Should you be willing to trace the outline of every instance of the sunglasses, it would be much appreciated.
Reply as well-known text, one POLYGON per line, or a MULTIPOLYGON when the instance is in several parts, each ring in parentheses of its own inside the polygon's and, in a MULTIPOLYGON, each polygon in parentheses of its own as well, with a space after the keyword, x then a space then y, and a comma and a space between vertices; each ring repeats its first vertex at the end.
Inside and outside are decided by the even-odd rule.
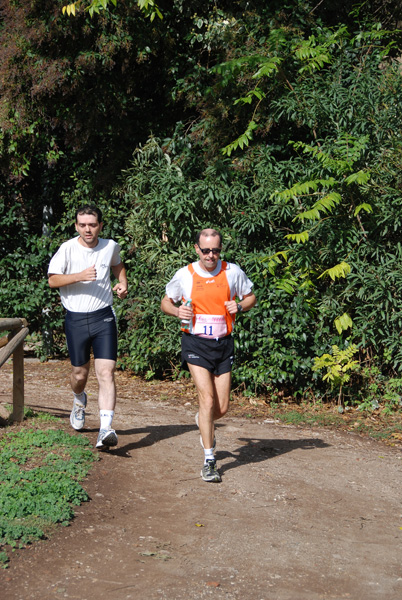
POLYGON ((211 251, 214 255, 218 255, 221 253, 221 249, 219 248, 202 248, 198 246, 203 255, 207 255, 211 253, 211 251))

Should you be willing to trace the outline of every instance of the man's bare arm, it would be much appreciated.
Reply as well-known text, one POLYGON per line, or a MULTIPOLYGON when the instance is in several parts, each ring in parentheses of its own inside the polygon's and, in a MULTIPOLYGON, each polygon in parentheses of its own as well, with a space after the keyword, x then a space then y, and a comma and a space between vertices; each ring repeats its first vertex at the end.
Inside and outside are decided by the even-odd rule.
POLYGON ((115 278, 118 279, 118 283, 113 287, 113 291, 116 291, 117 295, 120 299, 124 299, 128 293, 128 284, 126 272, 125 268, 122 262, 117 265, 111 267, 112 272, 115 278))
POLYGON ((193 310, 191 306, 187 306, 181 303, 179 307, 175 305, 172 299, 165 295, 161 302, 161 310, 167 315, 176 317, 180 319, 185 319, 190 320, 193 316, 193 310))
POLYGON ((228 312, 233 315, 239 313, 238 304, 242 304, 241 305, 242 311, 245 312, 251 309, 255 305, 257 301, 256 297, 254 293, 251 293, 244 296, 242 300, 238 303, 234 300, 225 302, 225 305, 228 312))
POLYGON ((79 273, 71 274, 49 274, 48 281, 50 288, 59 288, 68 285, 80 282, 87 281, 96 281, 96 271, 95 266, 92 266, 79 273))
POLYGON ((254 307, 257 301, 257 299, 254 293, 250 293, 250 294, 245 295, 241 301, 240 302, 244 311, 247 311, 254 307))

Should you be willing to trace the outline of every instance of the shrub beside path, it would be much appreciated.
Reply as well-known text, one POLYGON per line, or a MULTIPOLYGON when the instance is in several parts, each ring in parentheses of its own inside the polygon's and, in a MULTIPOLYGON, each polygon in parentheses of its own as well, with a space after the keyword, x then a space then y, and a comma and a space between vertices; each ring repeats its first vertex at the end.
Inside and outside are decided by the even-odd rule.
MULTIPOLYGON (((9 569, 0 571, 1 600, 55 600, 64 598, 80 600, 202 600, 321 600, 325 599, 398 600, 402 597, 402 451, 346 432, 288 426, 262 419, 251 420, 229 414, 217 427, 217 456, 223 479, 222 484, 207 484, 199 478, 203 454, 194 420, 196 404, 193 386, 180 383, 148 383, 119 372, 117 378, 119 400, 114 423, 119 436, 119 447, 103 454, 83 484, 92 499, 78 507, 72 525, 60 529, 49 539, 13 553, 9 569)), ((68 363, 28 361, 25 370, 26 406, 60 416, 68 429, 71 395, 68 385, 68 363)), ((97 387, 92 375, 89 385, 89 406, 86 430, 82 433, 95 444, 98 430, 97 387)), ((11 402, 12 368, 8 363, 0 371, 0 412, 11 402)))

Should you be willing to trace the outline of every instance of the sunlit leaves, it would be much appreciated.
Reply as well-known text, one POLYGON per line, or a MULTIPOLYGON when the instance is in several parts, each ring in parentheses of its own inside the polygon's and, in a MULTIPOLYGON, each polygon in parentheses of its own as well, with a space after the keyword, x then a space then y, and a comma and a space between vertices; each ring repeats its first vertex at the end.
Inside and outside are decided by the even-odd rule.
POLYGON ((355 173, 354 173, 353 173, 346 178, 345 180, 348 185, 352 184, 350 183, 355 183, 359 185, 362 185, 367 184, 370 178, 370 172, 366 172, 362 170, 359 171, 355 173))
POLYGON ((234 103, 234 105, 239 104, 251 104, 254 98, 255 98, 260 101, 265 97, 265 96, 264 92, 258 87, 248 92, 244 97, 240 98, 237 99, 234 103))
POLYGON ((252 78, 259 79, 263 77, 269 77, 272 75, 277 73, 279 66, 283 60, 283 58, 276 56, 272 56, 266 60, 262 61, 258 68, 257 72, 252 75, 252 78))
POLYGON ((349 314, 345 312, 344 314, 338 317, 334 320, 334 324, 339 334, 340 334, 353 326, 353 322, 349 314))
POLYGON ((368 203, 363 203, 359 205, 358 205, 355 210, 354 212, 354 216, 356 216, 361 212, 359 211, 363 210, 368 213, 372 213, 373 211, 372 206, 368 203))
POLYGON ((239 73, 248 69, 253 69, 258 68, 255 72, 250 74, 252 79, 261 79, 264 77, 270 77, 278 72, 278 68, 284 59, 279 56, 271 56, 265 57, 258 54, 251 54, 238 57, 217 65, 211 69, 211 71, 218 74, 223 77, 224 85, 239 74, 239 73))
POLYGON ((317 191, 319 187, 333 187, 337 181, 332 177, 327 179, 318 179, 301 182, 298 182, 288 189, 283 190, 274 194, 279 198, 286 200, 297 197, 307 195, 313 192, 313 193, 317 191))
MULTIPOLYGON (((87 11, 92 16, 95 14, 100 14, 101 11, 109 10, 109 5, 111 4, 116 8, 118 0, 77 0, 79 1, 63 6, 62 10, 62 14, 66 14, 69 16, 76 16, 80 9, 87 11)), ((154 0, 136 0, 137 4, 146 17, 150 18, 151 23, 154 20, 156 16, 161 20, 163 16, 158 6, 154 0)))
POLYGON ((241 135, 234 141, 222 149, 222 154, 229 156, 238 148, 242 149, 247 146, 248 146, 253 137, 253 131, 259 126, 252 120, 248 125, 248 126, 245 132, 241 135))
POLYGON ((339 278, 346 278, 351 271, 350 265, 343 261, 333 267, 326 270, 318 277, 321 278, 328 276, 334 281, 339 278))
POLYGON ((331 354, 326 353, 319 357, 315 357, 312 369, 314 371, 320 371, 325 370, 325 374, 323 376, 323 381, 329 381, 335 388, 342 388, 343 385, 348 382, 353 371, 357 370, 359 366, 359 362, 353 358, 359 350, 355 344, 351 344, 343 349, 339 348, 337 345, 333 345, 331 354))
POLYGON ((295 241, 297 243, 301 243, 303 244, 309 240, 309 233, 308 231, 304 231, 300 233, 294 233, 286 235, 285 238, 291 241, 295 241))
POLYGON ((309 73, 319 70, 332 62, 332 47, 343 37, 347 34, 347 28, 344 25, 335 32, 326 36, 322 34, 318 36, 314 35, 310 35, 307 39, 302 39, 297 42, 294 47, 294 52, 296 57, 304 65, 298 69, 300 74, 309 73))
POLYGON ((67 14, 68 16, 72 16, 71 15, 75 16, 77 11, 79 10, 78 8, 79 2, 76 2, 71 4, 63 6, 62 10, 62 14, 67 14))
MULTIPOLYGON (((138 5, 147 17, 149 17, 151 22, 157 17, 160 19, 164 19, 162 13, 157 4, 154 0, 137 0, 138 5)), ((114 2, 117 0, 113 0, 114 2)))
MULTIPOLYGON (((310 154, 319 163, 324 167, 333 171, 335 175, 340 176, 351 170, 353 166, 361 157, 368 147, 369 139, 367 135, 361 136, 357 138, 345 133, 341 133, 339 137, 332 142, 331 147, 331 153, 322 149, 321 147, 315 146, 301 142, 289 142, 296 150, 300 150, 305 154, 310 154)), ((369 178, 369 174, 359 170, 359 173, 353 174, 346 179, 347 183, 355 182, 360 183, 366 183, 369 178)))
POLYGON ((269 272, 273 275, 275 274, 275 268, 279 265, 281 265, 288 262, 288 252, 284 251, 278 251, 273 255, 269 257, 264 257, 261 262, 268 262, 267 267, 269 272))
POLYGON ((323 67, 325 63, 330 63, 331 61, 330 54, 326 46, 318 44, 314 34, 306 40, 300 41, 298 46, 295 49, 295 55, 302 63, 306 63, 298 70, 301 74, 306 72, 310 73, 323 67))
POLYGON ((326 213, 331 212, 333 208, 341 202, 341 195, 336 192, 332 192, 317 200, 319 201, 315 202, 312 208, 299 214, 295 216, 294 220, 300 220, 303 222, 306 220, 311 220, 313 221, 321 219, 321 213, 326 213))

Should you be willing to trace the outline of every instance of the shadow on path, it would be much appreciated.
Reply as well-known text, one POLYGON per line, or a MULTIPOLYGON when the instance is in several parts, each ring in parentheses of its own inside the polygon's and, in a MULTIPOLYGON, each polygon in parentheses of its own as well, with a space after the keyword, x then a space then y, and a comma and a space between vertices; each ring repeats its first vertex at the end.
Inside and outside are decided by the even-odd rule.
POLYGON ((233 461, 219 466, 219 471, 222 473, 246 464, 258 463, 295 450, 312 450, 329 447, 331 445, 318 438, 295 439, 261 438, 239 438, 240 442, 244 440, 245 444, 240 446, 234 451, 216 451, 216 458, 220 461, 229 457, 233 458, 233 461))
MULTIPOLYGON (((233 458, 232 462, 218 466, 221 473, 248 463, 258 463, 295 450, 312 450, 329 447, 329 444, 318 438, 295 439, 259 438, 238 438, 244 443, 233 451, 217 450, 216 455, 217 460, 221 461, 228 458, 233 458)), ((122 445, 110 451, 114 454, 123 457, 130 457, 130 451, 152 445, 162 440, 182 435, 192 431, 199 431, 195 425, 153 425, 147 427, 121 431, 117 431, 121 439, 125 435, 147 434, 140 441, 122 445)), ((225 425, 218 425, 219 428, 225 425)))
MULTIPOLYGON (((312 450, 329 447, 329 444, 318 438, 294 439, 262 438, 238 438, 243 444, 232 451, 217 449, 216 456, 218 462, 232 457, 233 461, 223 464, 219 464, 219 471, 223 473, 246 464, 258 463, 295 450, 312 450)), ((178 424, 160 425, 156 424, 145 427, 126 429, 116 429, 119 439, 119 447, 106 450, 110 453, 123 458, 131 458, 131 451, 153 445, 162 440, 177 437, 198 429, 195 424, 178 424), (137 441, 124 444, 124 436, 145 435, 137 441)), ((65 419, 69 418, 70 410, 49 408, 30 405, 31 408, 49 412, 60 418, 65 419)), ((86 427, 81 433, 96 433, 100 429, 86 427)), ((216 429, 225 428, 225 424, 215 424, 216 429)))

